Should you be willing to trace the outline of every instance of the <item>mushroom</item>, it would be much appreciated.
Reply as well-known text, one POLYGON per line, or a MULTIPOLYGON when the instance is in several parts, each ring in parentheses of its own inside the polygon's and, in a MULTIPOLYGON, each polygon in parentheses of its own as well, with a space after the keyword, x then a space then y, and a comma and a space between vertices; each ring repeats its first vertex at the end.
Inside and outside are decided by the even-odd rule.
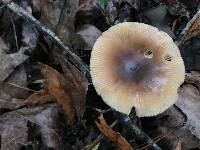
POLYGON ((185 69, 183 61, 178 48, 169 35, 152 26, 146 24, 134 22, 127 22, 125 23, 121 23, 111 27, 100 36, 95 43, 91 54, 90 65, 92 81, 97 93, 101 96, 105 103, 112 107, 114 109, 125 114, 129 114, 132 108, 135 107, 136 114, 140 117, 149 116, 153 116, 161 113, 175 103, 178 98, 177 90, 184 80, 185 69))

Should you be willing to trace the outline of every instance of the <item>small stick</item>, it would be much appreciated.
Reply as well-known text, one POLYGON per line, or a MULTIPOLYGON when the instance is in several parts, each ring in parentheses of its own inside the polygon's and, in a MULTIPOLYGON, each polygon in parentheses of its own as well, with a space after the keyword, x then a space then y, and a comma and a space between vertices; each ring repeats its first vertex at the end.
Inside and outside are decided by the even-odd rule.
POLYGON ((13 83, 7 82, 9 84, 16 87, 29 91, 39 93, 39 91, 34 90, 24 87, 18 85, 13 83))
POLYGON ((163 150, 155 143, 154 142, 151 138, 138 127, 133 123, 128 115, 124 114, 121 113, 114 110, 113 111, 114 115, 119 121, 120 122, 127 128, 129 132, 136 141, 141 141, 139 142, 147 143, 153 146, 150 147, 153 148, 155 150, 163 150))

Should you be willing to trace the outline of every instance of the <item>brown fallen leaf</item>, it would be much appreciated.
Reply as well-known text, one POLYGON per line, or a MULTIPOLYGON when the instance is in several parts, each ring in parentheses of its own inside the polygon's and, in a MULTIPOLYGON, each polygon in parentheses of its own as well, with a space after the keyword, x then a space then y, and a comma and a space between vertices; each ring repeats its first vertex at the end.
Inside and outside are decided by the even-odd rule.
MULTIPOLYGON (((72 98, 74 105, 76 113, 76 115, 78 119, 82 119, 83 116, 85 111, 86 103, 86 96, 88 88, 88 81, 82 73, 70 63, 62 56, 60 56, 60 63, 62 67, 64 73, 64 77, 67 82, 68 86, 68 87, 67 91, 71 91, 69 93, 71 98, 72 98)), ((66 87, 65 85, 64 87, 66 87)))
POLYGON ((177 145, 175 149, 176 150, 182 150, 181 144, 181 140, 179 140, 177 145))
POLYGON ((102 114, 98 117, 98 121, 95 122, 98 128, 104 136, 105 136, 116 144, 118 145, 119 149, 120 150, 133 150, 133 148, 127 141, 124 137, 123 138, 119 132, 117 132, 113 131, 107 124, 102 114))
POLYGON ((79 120, 82 119, 85 109, 85 103, 87 91, 88 83, 87 79, 72 65, 69 62, 61 61, 61 65, 63 69, 64 75, 61 74, 57 71, 49 66, 42 64, 37 65, 37 68, 41 70, 42 75, 45 77, 46 81, 44 87, 44 89, 38 93, 35 93, 31 95, 26 99, 25 103, 28 104, 38 104, 55 101, 60 105, 61 105, 66 115, 66 120, 70 123, 68 124, 73 124, 76 116, 79 120))
POLYGON ((199 10, 188 23, 184 29, 181 33, 180 35, 181 43, 184 43, 188 40, 193 37, 198 36, 200 35, 200 10, 199 10))
POLYGON ((44 77, 46 80, 44 87, 44 91, 42 91, 39 93, 34 93, 27 98, 25 102, 25 104, 29 104, 44 103, 51 101, 55 101, 60 105, 61 105, 64 111, 66 116, 66 120, 67 120, 69 124, 73 124, 75 120, 75 111, 73 103, 71 98, 69 94, 70 91, 66 91, 65 89, 69 89, 70 88, 65 88, 64 86, 68 87, 67 83, 62 74, 61 74, 57 71, 49 66, 44 64, 39 64, 36 66, 39 70, 40 68, 41 73, 44 77))

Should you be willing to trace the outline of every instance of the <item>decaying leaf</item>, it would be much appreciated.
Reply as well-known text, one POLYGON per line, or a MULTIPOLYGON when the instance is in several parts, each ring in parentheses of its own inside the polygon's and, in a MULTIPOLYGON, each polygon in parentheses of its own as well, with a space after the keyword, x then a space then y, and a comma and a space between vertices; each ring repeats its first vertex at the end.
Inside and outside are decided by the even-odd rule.
POLYGON ((181 43, 183 43, 187 41, 188 40, 193 37, 198 36, 200 35, 200 9, 187 24, 185 28, 180 35, 181 43))
POLYGON ((14 98, 8 99, 10 100, 0 98, 0 109, 6 109, 13 110, 21 107, 24 106, 24 102, 23 104, 24 99, 20 99, 14 98))
POLYGON ((89 0, 79 0, 79 5, 81 5, 87 2, 89 0))
POLYGON ((0 37, 0 108, 3 109, 10 109, 10 110, 18 108, 22 106, 23 105, 23 101, 22 100, 28 96, 28 91, 21 88, 18 88, 21 86, 24 87, 26 87, 27 81, 27 77, 26 72, 23 66, 18 66, 26 60, 28 59, 28 56, 24 55, 23 52, 24 52, 23 48, 18 52, 16 53, 6 54, 10 52, 10 50, 3 40, 0 37), (8 84, 11 83, 18 85, 18 87, 15 86, 8 84))
POLYGON ((200 47, 199 40, 200 42, 200 37, 195 37, 190 39, 189 39, 182 44, 179 41, 179 44, 181 44, 179 48, 180 48, 180 50, 182 57, 183 58, 186 70, 200 70, 200 47))
POLYGON ((167 14, 167 6, 164 4, 159 4, 161 5, 151 8, 153 9, 148 9, 144 14, 148 19, 150 22, 150 24, 167 33, 173 38, 175 38, 175 35, 174 34, 168 25, 167 18, 166 20, 167 14))
POLYGON ((6 80, 2 85, 0 88, 0 98, 3 98, 8 100, 12 98, 16 98, 21 99, 27 98, 28 94, 29 96, 29 91, 24 89, 23 87, 27 87, 27 77, 25 69, 23 66, 19 66, 21 67, 17 67, 13 72, 6 80))
POLYGON ((177 145, 175 149, 176 150, 182 150, 181 145, 181 140, 179 140, 177 145))
MULTIPOLYGON (((43 144, 46 148, 46 149, 50 149, 52 148, 56 150, 63 150, 63 143, 61 142, 63 129, 59 126, 63 124, 61 124, 57 121, 59 120, 63 120, 64 119, 60 117, 61 112, 59 108, 56 104, 46 104, 46 105, 34 107, 20 109, 14 112, 13 111, 13 116, 20 117, 18 118, 24 119, 29 122, 28 128, 28 132, 29 138, 28 138, 30 145, 36 145, 36 143, 42 142, 43 144), (38 136, 42 137, 40 138, 42 139, 37 139, 38 136), (36 142, 31 142, 34 141, 36 142)), ((41 148, 41 149, 45 149, 45 148, 41 148)))
MULTIPOLYGON (((0 63, 1 61, 0 66, 0 83, 4 81, 14 70, 15 68, 21 64, 26 60, 28 59, 28 56, 23 54, 25 49, 23 48, 20 49, 19 52, 16 53, 6 54, 5 48, 6 50, 6 48, 4 44, 2 44, 0 48, 0 63)), ((2 39, 0 39, 0 43, 3 43, 2 39)))
POLYGON ((37 68, 40 69, 42 74, 46 80, 44 88, 40 93, 35 93, 28 97, 25 102, 27 104, 31 104, 44 103, 52 101, 56 101, 59 105, 61 105, 66 115, 66 120, 70 123, 68 124, 73 124, 75 120, 75 114, 76 112, 76 116, 80 119, 83 115, 85 110, 85 101, 87 90, 87 83, 85 79, 83 83, 83 78, 81 78, 80 73, 75 68, 75 67, 68 63, 68 64, 61 63, 64 72, 64 76, 54 69, 46 65, 42 64, 37 65, 37 68))
POLYGON ((23 146, 22 145, 27 143, 28 133, 27 120, 26 120, 23 118, 18 116, 11 112, 12 113, 8 113, 1 115, 0 122, 0 133, 1 137, 0 148, 3 150, 21 150, 19 149, 23 146))
POLYGON ((82 73, 75 67, 70 63, 63 57, 61 55, 60 59, 60 63, 62 67, 64 73, 64 77, 67 82, 68 88, 68 89, 70 96, 71 97, 74 104, 75 109, 76 113, 76 116, 79 118, 77 119, 82 119, 83 115, 85 111, 86 103, 86 96, 88 88, 88 81, 82 73))
POLYGON ((102 11, 99 7, 99 5, 98 0, 89 0, 87 1, 81 5, 80 5, 76 14, 76 20, 79 22, 81 22, 85 24, 94 24, 94 23, 99 21, 99 18, 103 17, 102 11))
POLYGON ((192 85, 185 86, 188 84, 184 85, 183 86, 179 91, 179 98, 176 104, 187 117, 187 121, 185 127, 186 128, 194 135, 198 138, 200 138, 200 124, 197 122, 200 122, 200 118, 199 114, 200 112, 199 107, 200 109, 200 102, 199 104, 200 99, 199 94, 198 96, 199 92, 195 87, 193 88, 192 89, 192 85), (190 88, 187 87, 190 86, 190 88))
POLYGON ((36 66, 39 70, 40 68, 41 73, 44 77, 46 80, 45 86, 44 87, 44 91, 42 91, 39 93, 35 93, 26 99, 25 103, 28 104, 32 104, 33 101, 34 105, 36 103, 45 103, 51 101, 55 101, 60 105, 61 105, 64 111, 65 111, 67 122, 68 120, 69 124, 73 124, 73 123, 75 119, 75 110, 72 103, 72 99, 70 98, 69 91, 65 91, 64 88, 65 90, 64 86, 67 86, 67 84, 63 76, 58 72, 54 69, 44 64, 39 64, 36 66))
POLYGON ((70 41, 71 35, 75 32, 74 23, 76 12, 78 8, 78 5, 79 1, 77 0, 39 0, 33 0, 33 10, 41 14, 40 21, 46 26, 53 31, 56 32, 59 37, 64 43, 66 45, 70 45, 70 41), (64 9, 63 13, 61 16, 62 10, 63 9, 64 9))
POLYGON ((104 136, 105 136, 116 144, 117 144, 120 150, 133 150, 132 146, 129 144, 125 138, 121 136, 121 134, 112 130, 107 124, 102 114, 101 114, 99 118, 98 117, 98 121, 96 121, 96 124, 98 128, 104 136))
POLYGON ((84 43, 83 47, 80 47, 84 50, 92 50, 94 44, 97 39, 101 34, 101 31, 97 28, 95 26, 88 24, 86 24, 82 26, 78 29, 77 30, 77 36, 79 36, 83 39, 84 43))
POLYGON ((57 122, 59 121, 57 120, 62 119, 60 114, 61 114, 60 110, 58 106, 54 104, 48 104, 46 105, 28 108, 24 108, 9 112, 2 115, 1 114, 0 121, 0 131, 1 139, 0 146, 1 150, 11 150, 34 149, 54 149, 63 150, 63 146, 61 142, 62 134, 61 135, 63 128, 60 127, 61 124, 57 122), (39 138, 37 137, 41 137, 41 139, 39 138), (39 145, 42 144, 41 146, 39 145))
POLYGON ((186 83, 195 84, 199 89, 200 87, 200 72, 196 71, 191 71, 190 73, 186 73, 185 80, 186 83))

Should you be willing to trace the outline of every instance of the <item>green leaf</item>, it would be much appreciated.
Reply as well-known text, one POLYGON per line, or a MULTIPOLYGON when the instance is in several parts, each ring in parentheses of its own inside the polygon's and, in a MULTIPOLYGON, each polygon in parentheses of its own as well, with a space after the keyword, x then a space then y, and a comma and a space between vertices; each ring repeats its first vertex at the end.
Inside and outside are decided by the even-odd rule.
POLYGON ((105 10, 106 9, 108 4, 108 0, 99 0, 100 5, 103 10, 105 10))

